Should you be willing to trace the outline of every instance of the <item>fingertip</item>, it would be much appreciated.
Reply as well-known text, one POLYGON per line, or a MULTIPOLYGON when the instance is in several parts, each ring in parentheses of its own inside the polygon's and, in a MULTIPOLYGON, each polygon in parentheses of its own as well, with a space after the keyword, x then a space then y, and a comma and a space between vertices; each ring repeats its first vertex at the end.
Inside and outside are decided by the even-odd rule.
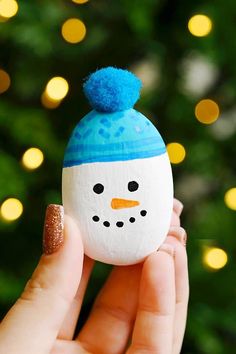
POLYGON ((162 244, 158 250, 147 257, 144 263, 142 273, 142 278, 145 283, 147 279, 149 284, 150 283, 155 282, 156 277, 164 278, 165 279, 174 272, 174 262, 175 250, 174 245, 164 242, 166 243, 162 244))
POLYGON ((172 245, 165 243, 161 245, 158 251, 160 252, 164 252, 171 256, 172 257, 174 257, 175 251, 174 247, 172 245))
POLYGON ((174 246, 165 243, 160 247, 158 251, 153 253, 145 260, 142 272, 140 290, 139 305, 144 308, 150 308, 150 306, 154 306, 161 313, 166 313, 173 310, 174 305, 175 293, 175 281, 174 258, 174 246))
POLYGON ((173 207, 174 211, 176 212, 178 216, 180 216, 182 212, 184 207, 183 203, 178 200, 179 199, 174 198, 173 207))
POLYGON ((180 226, 180 218, 176 212, 174 211, 172 212, 171 221, 171 226, 180 226))
POLYGON ((43 234, 43 251, 45 255, 50 255, 58 251, 62 246, 64 242, 64 209, 61 205, 53 204, 49 204, 47 207, 45 215, 44 227, 43 234))
POLYGON ((171 226, 169 230, 168 235, 169 236, 175 237, 182 245, 186 247, 187 239, 187 235, 186 231, 183 227, 175 226, 171 226))
POLYGON ((78 247, 80 251, 80 253, 83 253, 84 249, 82 239, 80 230, 77 223, 76 222, 72 217, 66 214, 65 213, 64 220, 64 233, 65 241, 69 242, 71 245, 73 242, 74 246, 74 247, 78 247))
POLYGON ((74 232, 72 233, 79 233, 79 229, 77 224, 75 220, 70 216, 68 214, 64 214, 64 225, 65 229, 67 228, 68 230, 68 228, 72 231, 74 232))

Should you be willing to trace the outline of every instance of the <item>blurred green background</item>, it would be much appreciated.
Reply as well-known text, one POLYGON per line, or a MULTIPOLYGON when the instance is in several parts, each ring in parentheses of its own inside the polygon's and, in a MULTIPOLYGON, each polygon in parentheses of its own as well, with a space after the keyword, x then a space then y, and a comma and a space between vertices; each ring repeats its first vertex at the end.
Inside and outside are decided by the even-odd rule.
MULTIPOLYGON (((155 123, 167 144, 177 142, 182 150, 178 152, 175 145, 168 145, 173 163, 175 194, 185 205, 182 222, 188 233, 188 250, 191 294, 190 299, 187 329, 182 352, 186 354, 235 354, 236 340, 236 269, 235 265, 236 253, 235 231, 236 219, 236 197, 235 193, 236 181, 236 49, 234 37, 236 30, 236 4, 234 0, 198 0, 144 0, 118 0, 114 1, 96 0, 85 1, 53 0, 18 1, 18 10, 16 0, 0 0, 0 201, 1 207, 0 230, 0 312, 1 318, 18 297, 35 266, 41 253, 41 240, 45 209, 48 203, 61 203, 61 173, 64 150, 73 127, 90 109, 81 89, 83 80, 89 73, 101 67, 109 65, 131 69, 142 79, 144 85, 141 99, 135 107, 155 123), (69 90, 64 99, 50 100, 50 96, 56 89, 45 88, 50 79, 59 76, 68 81, 69 90), (28 169, 22 161, 23 154, 31 147, 39 148, 45 159, 38 168, 28 169), (23 204, 23 213, 15 220, 5 220, 16 217, 19 209, 11 210, 14 206, 4 203, 9 198, 17 198, 23 204), (206 16, 199 25, 189 21, 195 14, 202 14, 206 16), (83 22, 67 23, 70 18, 76 18, 83 22)), ((109 271, 109 266, 98 264, 95 269, 83 309, 82 320, 86 317, 94 297, 109 271)), ((25 164, 34 162, 36 157, 25 155, 25 164)))

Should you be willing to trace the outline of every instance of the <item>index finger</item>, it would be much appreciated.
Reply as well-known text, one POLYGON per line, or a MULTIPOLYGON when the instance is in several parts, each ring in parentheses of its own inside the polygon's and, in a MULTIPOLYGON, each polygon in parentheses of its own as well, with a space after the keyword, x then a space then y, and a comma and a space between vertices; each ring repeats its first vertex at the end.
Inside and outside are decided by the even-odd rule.
POLYGON ((164 244, 159 250, 148 257, 144 263, 141 280, 140 287, 139 302, 131 346, 128 351, 128 354, 149 353, 170 354, 172 353, 173 331, 173 327, 175 308, 175 282, 174 259, 173 260, 174 252, 173 246, 164 244))

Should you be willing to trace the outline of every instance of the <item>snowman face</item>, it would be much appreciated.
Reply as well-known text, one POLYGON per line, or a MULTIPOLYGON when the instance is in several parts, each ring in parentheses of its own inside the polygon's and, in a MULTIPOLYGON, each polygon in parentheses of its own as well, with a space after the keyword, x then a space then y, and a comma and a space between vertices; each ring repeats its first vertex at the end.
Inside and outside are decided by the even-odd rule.
POLYGON ((103 262, 120 265, 125 264, 132 264, 142 261, 147 255, 156 250, 165 239, 170 223, 173 201, 173 190, 171 169, 167 153, 156 157, 128 161, 93 163, 80 165, 63 169, 63 178, 62 182, 63 202, 66 214, 70 215, 77 223, 81 232, 86 254, 90 257, 103 262))
MULTIPOLYGON (((116 198, 112 198, 110 204, 111 208, 115 210, 122 209, 132 208, 140 205, 140 202, 137 200, 130 199, 116 198)), ((135 192, 139 189, 139 185, 137 181, 129 181, 127 184, 127 191, 131 192, 135 192)), ((94 185, 93 190, 96 194, 102 194, 104 191, 104 185, 100 183, 98 183, 94 185)), ((121 220, 115 223, 117 227, 121 228, 125 226, 125 221, 121 220)), ((95 214, 92 218, 94 222, 99 222, 100 220, 99 216, 95 214)), ((106 227, 110 227, 111 225, 110 221, 105 220, 102 224, 106 227)), ((131 216, 129 219, 129 223, 133 223, 136 221, 135 217, 131 216)), ((141 216, 146 216, 147 212, 146 210, 141 210, 140 213, 141 216)), ((126 212, 124 216, 126 220, 128 214, 126 212)), ((132 214, 136 214, 134 210, 132 214)))

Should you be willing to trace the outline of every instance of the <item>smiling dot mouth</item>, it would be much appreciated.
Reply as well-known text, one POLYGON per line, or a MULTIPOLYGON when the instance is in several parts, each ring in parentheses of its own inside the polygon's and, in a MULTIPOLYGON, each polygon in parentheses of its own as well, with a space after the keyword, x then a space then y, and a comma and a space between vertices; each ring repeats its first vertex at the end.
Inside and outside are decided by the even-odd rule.
POLYGON ((111 224, 107 221, 106 221, 102 224, 106 227, 109 227, 110 225, 111 224))
MULTIPOLYGON (((124 226, 124 222, 122 221, 117 221, 116 224, 117 227, 120 228, 124 226)), ((99 222, 100 220, 100 218, 96 215, 92 217, 92 220, 95 222, 99 222)), ((147 211, 145 210, 141 210, 140 213, 141 216, 144 217, 147 215, 147 211)), ((111 225, 109 221, 104 221, 103 224, 106 227, 110 227, 111 225)), ((136 221, 135 217, 130 217, 129 220, 130 223, 134 223, 136 221)))
POLYGON ((117 227, 123 227, 124 223, 122 221, 118 221, 116 224, 117 227))

